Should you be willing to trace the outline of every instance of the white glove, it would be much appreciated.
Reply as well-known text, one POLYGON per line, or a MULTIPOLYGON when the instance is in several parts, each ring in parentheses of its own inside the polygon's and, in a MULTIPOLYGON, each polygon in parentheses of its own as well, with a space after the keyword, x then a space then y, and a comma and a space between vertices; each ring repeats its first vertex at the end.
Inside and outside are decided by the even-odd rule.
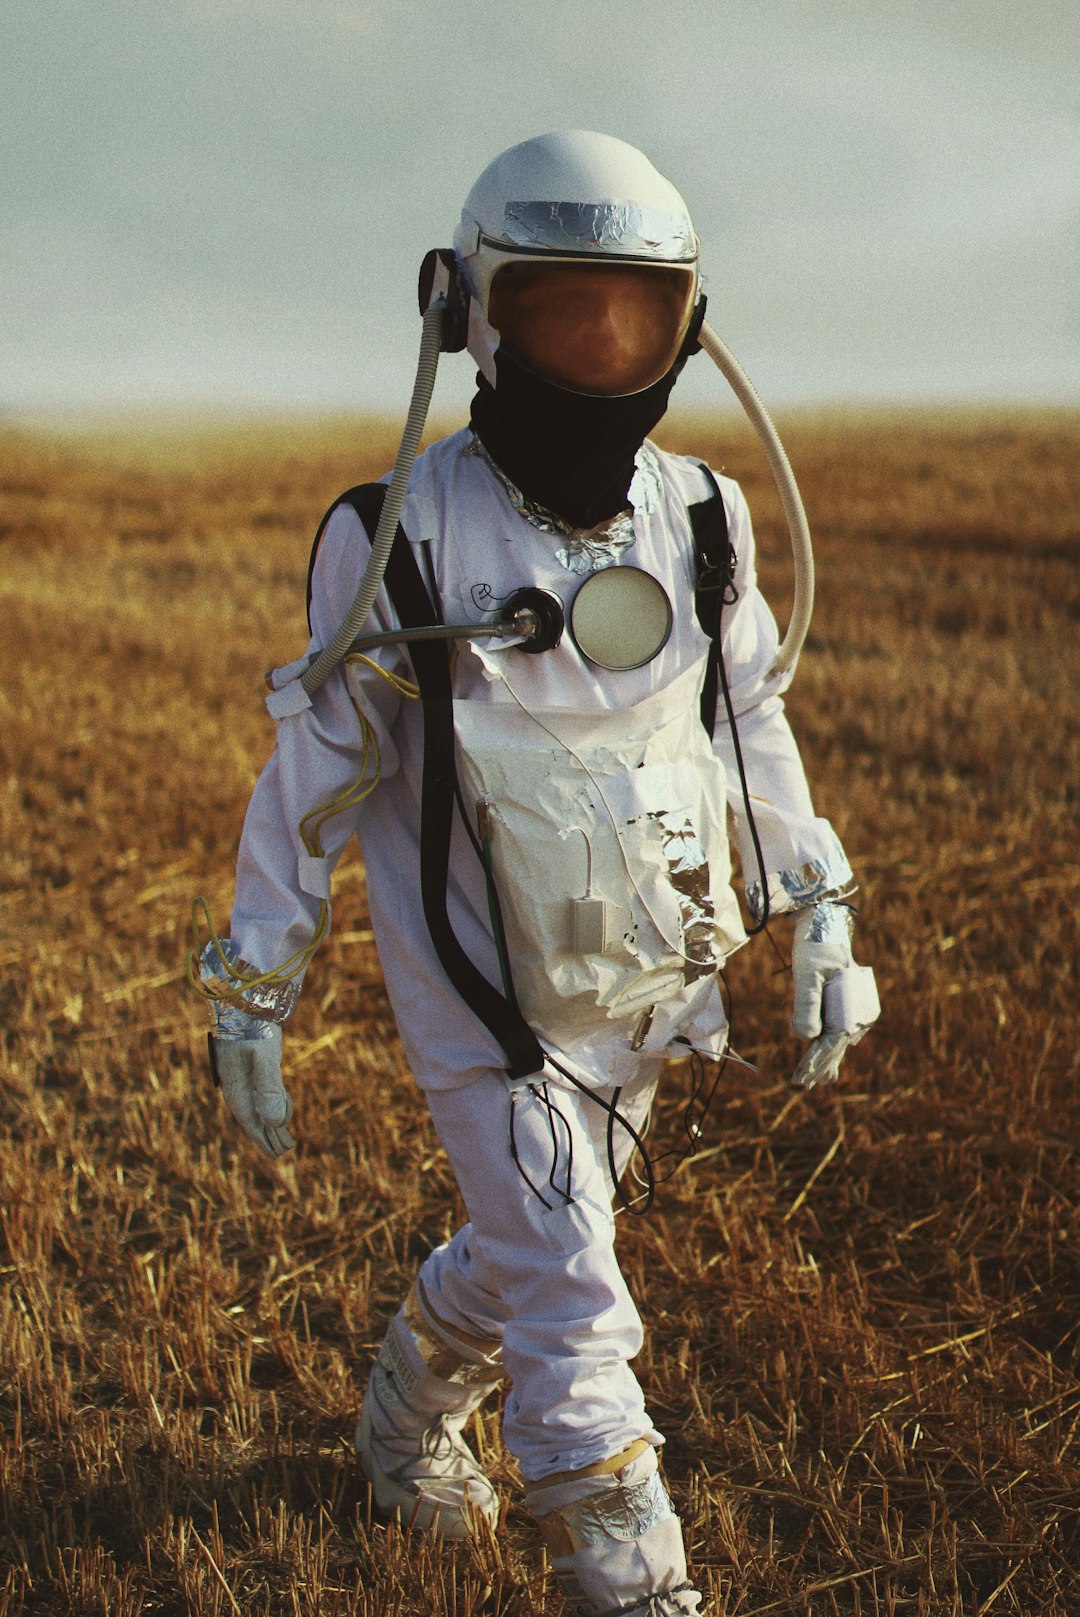
POLYGON ((254 1143, 274 1160, 293 1147, 294 1141, 287 1127, 294 1113, 293 1103, 282 1082, 281 1067, 282 1032, 279 1024, 264 1022, 255 1024, 261 1029, 258 1037, 242 1038, 210 1034, 208 1038, 211 1072, 231 1112, 254 1143))
POLYGON ((795 1087, 810 1088, 836 1080, 845 1051, 859 1041, 881 1012, 872 968, 856 966, 851 953, 851 911, 844 905, 824 901, 797 913, 792 956, 794 999, 791 1027, 798 1037, 814 1040, 802 1058, 791 1080, 795 1087))

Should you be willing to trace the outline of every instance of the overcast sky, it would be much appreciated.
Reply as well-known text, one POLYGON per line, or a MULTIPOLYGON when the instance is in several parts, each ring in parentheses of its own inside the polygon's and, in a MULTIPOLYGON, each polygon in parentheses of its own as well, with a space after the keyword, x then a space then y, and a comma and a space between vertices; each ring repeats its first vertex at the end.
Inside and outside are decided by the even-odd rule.
MULTIPOLYGON (((404 409, 419 337, 414 275, 425 248, 450 242, 464 196, 479 170, 504 147, 549 128, 599 128, 639 145, 685 194, 702 241, 711 317, 771 404, 863 401, 1080 401, 1080 4, 1072 0, 742 0, 486 0, 4 0, 0 25, 0 101, 5 153, 0 261, 0 410, 183 405, 404 409)), ((472 392, 472 365, 459 355, 442 362, 436 404, 455 409, 472 392)), ((678 385, 683 403, 715 400, 719 381, 700 358, 678 385)))

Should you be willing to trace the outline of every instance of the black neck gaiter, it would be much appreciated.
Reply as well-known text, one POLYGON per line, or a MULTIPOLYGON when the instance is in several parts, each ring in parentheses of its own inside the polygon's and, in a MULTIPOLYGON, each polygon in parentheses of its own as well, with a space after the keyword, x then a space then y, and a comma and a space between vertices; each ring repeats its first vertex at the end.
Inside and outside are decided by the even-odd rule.
POLYGON ((669 396, 685 358, 685 350, 667 374, 643 392, 619 397, 602 397, 575 393, 531 373, 500 348, 495 355, 496 387, 478 374, 478 390, 472 402, 470 425, 498 466, 528 499, 547 508, 574 527, 591 528, 626 508, 636 452, 667 409, 669 396))

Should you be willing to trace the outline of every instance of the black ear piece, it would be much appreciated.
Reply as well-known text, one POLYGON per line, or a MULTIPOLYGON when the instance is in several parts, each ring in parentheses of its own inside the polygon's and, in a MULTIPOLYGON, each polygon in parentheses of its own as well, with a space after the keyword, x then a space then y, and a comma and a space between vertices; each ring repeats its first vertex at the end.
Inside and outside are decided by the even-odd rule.
POLYGON ((434 301, 440 297, 446 299, 443 322, 442 351, 459 352, 466 347, 468 328, 468 308, 469 298, 452 249, 432 249, 425 255, 420 269, 418 283, 418 298, 421 315, 425 314, 434 301))
POLYGON ((701 344, 699 338, 705 319, 707 304, 707 298, 704 293, 700 293, 692 315, 683 346, 682 357, 689 357, 701 352, 701 344))

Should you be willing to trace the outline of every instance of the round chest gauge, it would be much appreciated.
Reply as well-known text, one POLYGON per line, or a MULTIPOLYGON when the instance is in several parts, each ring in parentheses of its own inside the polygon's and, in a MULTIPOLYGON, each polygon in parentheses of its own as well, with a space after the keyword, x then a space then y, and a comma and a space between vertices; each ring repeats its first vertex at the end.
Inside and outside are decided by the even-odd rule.
POLYGON ((610 671, 627 671, 646 665, 659 653, 669 638, 674 618, 668 595, 659 581, 638 567, 615 566, 592 573, 578 589, 569 612, 570 635, 584 657, 597 666, 610 671))

